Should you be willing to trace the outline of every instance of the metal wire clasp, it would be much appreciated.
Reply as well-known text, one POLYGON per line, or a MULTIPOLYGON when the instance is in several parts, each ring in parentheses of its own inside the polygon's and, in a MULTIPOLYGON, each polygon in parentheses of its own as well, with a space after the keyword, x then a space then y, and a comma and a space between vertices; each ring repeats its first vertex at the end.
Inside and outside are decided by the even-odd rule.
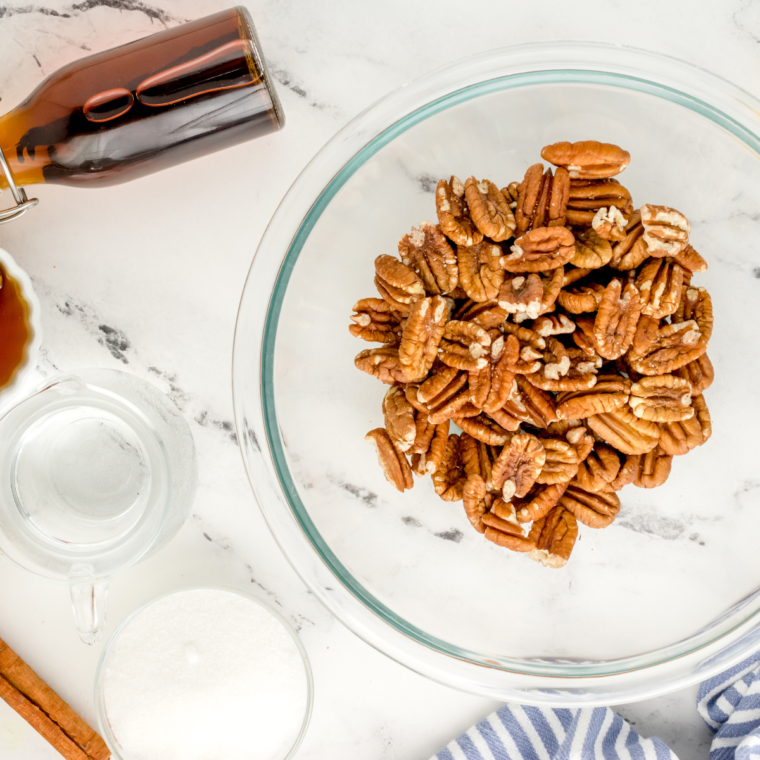
POLYGON ((1 147, 0 149, 0 168, 5 176, 16 205, 4 210, 0 210, 0 224, 19 218, 28 210, 38 204, 39 200, 35 198, 28 199, 25 190, 17 186, 15 182, 8 163, 1 147))

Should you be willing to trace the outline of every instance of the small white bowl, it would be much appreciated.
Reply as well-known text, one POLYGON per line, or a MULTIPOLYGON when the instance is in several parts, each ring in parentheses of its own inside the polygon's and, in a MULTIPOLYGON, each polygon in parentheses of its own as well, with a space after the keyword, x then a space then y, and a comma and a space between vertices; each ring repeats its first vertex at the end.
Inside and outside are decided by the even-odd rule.
POLYGON ((28 319, 31 331, 26 347, 24 359, 9 383, 4 386, 0 387, 0 405, 4 406, 8 399, 23 390, 36 366, 42 340, 42 327, 40 314, 41 308, 30 278, 24 270, 20 268, 11 255, 0 247, 0 268, 20 286, 21 296, 28 306, 28 319))

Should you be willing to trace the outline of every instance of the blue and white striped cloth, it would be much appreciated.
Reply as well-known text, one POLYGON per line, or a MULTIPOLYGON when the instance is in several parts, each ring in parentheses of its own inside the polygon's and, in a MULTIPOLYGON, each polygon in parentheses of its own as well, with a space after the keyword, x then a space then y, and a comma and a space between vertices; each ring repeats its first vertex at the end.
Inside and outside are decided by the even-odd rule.
MULTIPOLYGON (((515 705, 505 705, 453 741, 430 760, 679 760, 660 739, 640 737, 628 723, 609 708, 555 709, 515 705)), ((760 651, 733 668, 702 683, 698 692, 697 709, 714 735, 709 760, 760 760, 760 651)))

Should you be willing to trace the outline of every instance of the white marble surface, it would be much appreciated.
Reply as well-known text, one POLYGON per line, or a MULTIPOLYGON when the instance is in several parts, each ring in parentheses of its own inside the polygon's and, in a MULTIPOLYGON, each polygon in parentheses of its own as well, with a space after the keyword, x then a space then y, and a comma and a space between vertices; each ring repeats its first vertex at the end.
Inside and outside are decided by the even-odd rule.
MULTIPOLYGON (((200 457, 200 487, 193 515, 174 542, 159 555, 117 578, 111 588, 110 630, 137 604, 176 585, 205 581, 237 584, 276 603, 298 628, 313 663, 317 692, 313 721, 298 758, 425 758, 497 705, 426 681, 376 653, 332 619, 307 591, 276 548, 251 495, 235 439, 230 388, 231 347, 237 304, 251 256, 275 207, 299 171, 329 137, 359 111, 404 82, 463 55, 514 42, 557 39, 590 39, 625 43, 675 55, 708 68, 759 94, 760 5, 749 0, 586 1, 546 0, 541 3, 487 0, 471 5, 451 0, 373 3, 344 0, 251 0, 250 7, 278 85, 289 123, 285 132, 123 187, 94 192, 43 186, 37 192, 42 204, 21 221, 0 228, 0 242, 31 275, 42 303, 46 334, 40 376, 90 365, 125 369, 155 382, 173 397, 192 425, 200 457)), ((0 110, 10 109, 46 75, 75 58, 226 7, 225 0, 85 0, 81 2, 0 0, 0 110)), ((93 721, 92 684, 100 647, 87 648, 76 638, 65 588, 42 584, 3 562, 0 566, 0 634, 76 708, 93 721)), ((695 714, 695 688, 619 709, 644 735, 659 735, 685 760, 706 759, 709 735, 695 714)), ((57 755, 0 702, 0 759, 51 760, 57 755)))

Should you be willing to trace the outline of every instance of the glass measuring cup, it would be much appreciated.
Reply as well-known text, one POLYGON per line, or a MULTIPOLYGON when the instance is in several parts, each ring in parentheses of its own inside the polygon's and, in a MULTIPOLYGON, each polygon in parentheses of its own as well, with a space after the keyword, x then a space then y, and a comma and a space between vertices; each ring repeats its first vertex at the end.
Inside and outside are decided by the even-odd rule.
POLYGON ((175 535, 189 514, 195 492, 197 479, 195 449, 189 426, 171 401, 154 386, 130 374, 112 370, 91 369, 75 374, 55 377, 0 418, 0 554, 37 576, 69 585, 77 628, 84 643, 92 644, 99 640, 105 624, 107 588, 111 577, 160 549, 175 535))

